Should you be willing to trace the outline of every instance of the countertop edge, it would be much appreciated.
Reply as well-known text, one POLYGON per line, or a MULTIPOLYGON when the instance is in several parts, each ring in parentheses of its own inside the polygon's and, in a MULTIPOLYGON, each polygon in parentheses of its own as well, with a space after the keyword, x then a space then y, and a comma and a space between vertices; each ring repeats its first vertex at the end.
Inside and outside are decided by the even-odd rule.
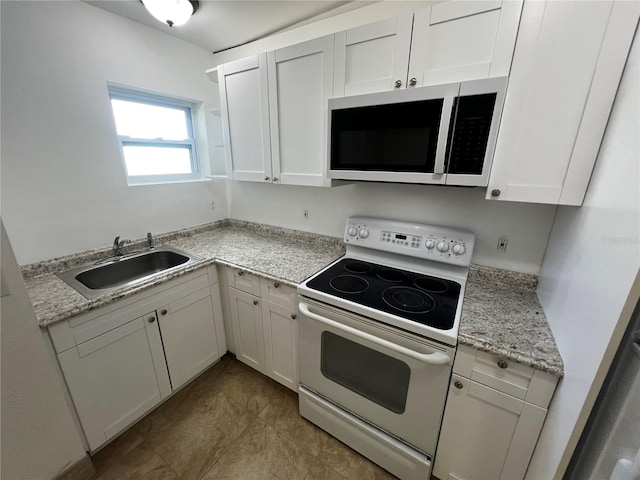
POLYGON ((522 355, 509 349, 501 348, 494 345, 479 341, 464 334, 459 334, 458 339, 458 344, 466 345, 477 350, 500 356, 518 363, 524 365, 531 367, 537 370, 544 371, 561 379, 564 375, 564 366, 552 364, 542 359, 533 359, 530 357, 522 355))

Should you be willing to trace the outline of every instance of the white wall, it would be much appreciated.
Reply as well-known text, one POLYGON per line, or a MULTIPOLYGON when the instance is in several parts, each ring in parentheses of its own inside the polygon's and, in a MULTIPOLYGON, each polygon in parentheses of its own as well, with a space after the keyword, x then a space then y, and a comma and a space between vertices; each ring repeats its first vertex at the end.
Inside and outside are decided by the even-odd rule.
POLYGON ((55 1, 2 1, 2 79, 2 215, 20 264, 108 245, 117 234, 127 238, 142 238, 148 231, 159 233, 226 218, 224 181, 129 187, 126 182, 107 93, 106 81, 202 101, 205 112, 219 103, 217 93, 203 71, 211 65, 211 53, 158 31, 81 2, 55 1), (210 211, 211 200, 216 200, 218 211, 210 211))
POLYGON ((640 266, 640 170, 639 161, 640 103, 639 86, 640 40, 636 36, 615 102, 583 208, 563 207, 559 208, 543 263, 538 294, 564 361, 565 375, 558 387, 528 473, 527 479, 549 479, 562 477, 592 405, 593 390, 597 391, 602 379, 597 375, 613 334, 623 328, 638 298, 628 298, 640 266), (622 315, 624 304, 631 305, 622 315))
POLYGON ((1 348, 1 430, 2 436, 1 461, 2 478, 15 480, 22 479, 47 480, 52 479, 85 456, 85 452, 64 393, 65 387, 50 342, 39 328, 12 250, 2 225, 1 245, 2 249, 1 348))
POLYGON ((350 215, 366 215, 471 229, 476 235, 476 244, 473 259, 474 263, 532 273, 538 273, 556 209, 556 206, 503 202, 491 202, 484 199, 485 189, 395 184, 361 183, 331 188, 296 187, 279 185, 244 182, 228 182, 230 198, 229 203, 229 217, 237 219, 266 223, 323 234, 342 237, 346 217, 350 215), (509 237, 507 251, 503 254, 497 252, 498 238, 501 234, 509 237), (304 208, 310 211, 309 221, 303 218, 304 208))

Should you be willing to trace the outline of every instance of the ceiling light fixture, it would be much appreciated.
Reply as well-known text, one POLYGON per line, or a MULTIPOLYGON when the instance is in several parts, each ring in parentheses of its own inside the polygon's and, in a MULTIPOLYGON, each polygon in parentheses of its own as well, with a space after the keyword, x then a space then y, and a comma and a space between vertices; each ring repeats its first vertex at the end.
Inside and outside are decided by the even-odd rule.
POLYGON ((179 26, 185 24, 193 14, 197 11, 199 4, 199 0, 140 0, 152 16, 158 20, 171 26, 179 26))

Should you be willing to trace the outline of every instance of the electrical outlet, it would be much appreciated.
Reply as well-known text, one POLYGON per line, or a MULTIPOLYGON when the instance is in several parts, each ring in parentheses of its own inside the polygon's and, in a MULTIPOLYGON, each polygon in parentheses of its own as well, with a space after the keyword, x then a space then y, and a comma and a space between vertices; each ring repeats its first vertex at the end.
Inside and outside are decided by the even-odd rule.
POLYGON ((497 251, 500 253, 505 253, 507 248, 508 238, 506 235, 503 235, 499 237, 497 247, 497 251))
POLYGON ((211 211, 215 211, 216 209, 216 202, 215 200, 211 200, 210 205, 210 209, 211 211))
POLYGON ((309 211, 310 210, 306 209, 303 211, 303 215, 304 219, 309 220, 310 214, 309 216, 309 211))

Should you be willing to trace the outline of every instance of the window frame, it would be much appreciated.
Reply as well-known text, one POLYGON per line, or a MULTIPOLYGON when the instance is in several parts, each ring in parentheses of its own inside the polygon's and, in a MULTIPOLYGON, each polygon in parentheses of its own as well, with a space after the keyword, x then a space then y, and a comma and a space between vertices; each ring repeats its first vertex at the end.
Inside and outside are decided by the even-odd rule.
POLYGON ((176 98, 108 85, 108 96, 120 151, 121 160, 128 185, 132 186, 153 184, 176 183, 201 180, 203 178, 200 164, 195 125, 196 120, 195 113, 196 104, 190 101, 176 98), (186 126, 189 138, 184 140, 165 140, 160 138, 150 139, 131 137, 118 134, 115 116, 111 102, 114 99, 135 102, 135 103, 167 107, 185 112, 186 126), (129 175, 124 150, 125 146, 142 146, 168 148, 188 148, 190 155, 191 172, 182 174, 136 175, 129 175))

